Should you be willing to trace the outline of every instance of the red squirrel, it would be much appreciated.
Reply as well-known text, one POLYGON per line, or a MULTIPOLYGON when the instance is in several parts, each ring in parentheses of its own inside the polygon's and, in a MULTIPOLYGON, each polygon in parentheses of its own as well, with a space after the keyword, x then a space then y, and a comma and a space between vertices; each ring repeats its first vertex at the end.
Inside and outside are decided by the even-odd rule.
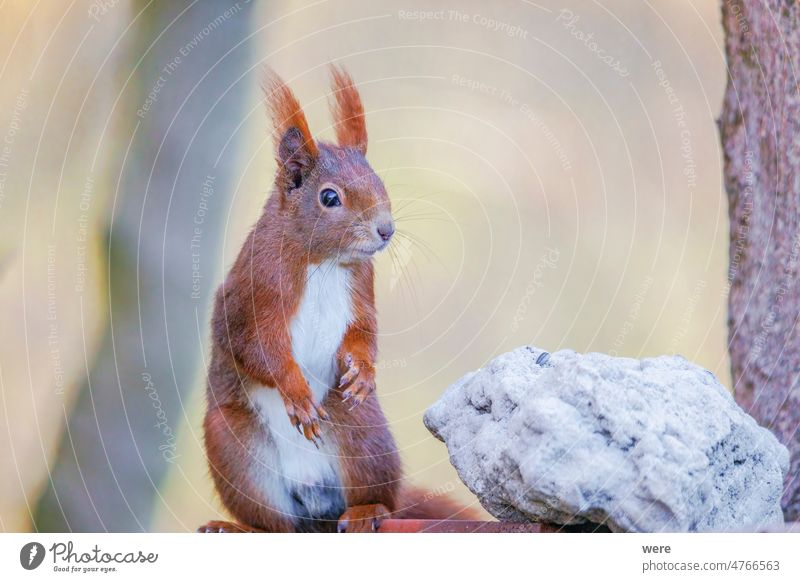
POLYGON ((375 531, 385 516, 445 519, 473 515, 443 496, 435 496, 404 486, 399 455, 378 401, 374 396, 377 341, 373 256, 387 247, 395 231, 389 198, 383 183, 366 160, 367 134, 362 101, 348 72, 332 65, 332 111, 337 144, 314 140, 296 96, 276 74, 267 72, 264 89, 274 128, 277 169, 273 191, 215 298, 204 435, 210 471, 222 502, 237 522, 212 521, 197 530, 203 532, 260 532, 375 531))

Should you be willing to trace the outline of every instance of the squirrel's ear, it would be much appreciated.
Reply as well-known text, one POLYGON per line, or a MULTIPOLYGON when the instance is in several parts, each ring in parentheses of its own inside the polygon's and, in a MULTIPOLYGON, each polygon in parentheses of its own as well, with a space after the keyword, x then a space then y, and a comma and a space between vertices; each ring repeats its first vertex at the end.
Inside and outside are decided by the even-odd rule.
POLYGON ((351 77, 343 68, 331 65, 332 88, 334 100, 330 104, 333 118, 335 131, 339 145, 343 147, 353 147, 365 155, 367 148, 367 133, 363 106, 358 92, 351 77))
POLYGON ((311 152, 305 137, 300 129, 296 127, 291 127, 286 130, 278 145, 277 152, 277 160, 279 164, 279 174, 283 176, 288 190, 299 188, 314 166, 317 157, 311 152))
POLYGON ((304 114, 296 97, 282 79, 270 69, 265 68, 262 85, 265 95, 268 110, 271 116, 276 147, 277 160, 281 166, 280 172, 286 175, 291 187, 298 187, 309 170, 313 167, 318 155, 317 145, 312 137, 304 114))

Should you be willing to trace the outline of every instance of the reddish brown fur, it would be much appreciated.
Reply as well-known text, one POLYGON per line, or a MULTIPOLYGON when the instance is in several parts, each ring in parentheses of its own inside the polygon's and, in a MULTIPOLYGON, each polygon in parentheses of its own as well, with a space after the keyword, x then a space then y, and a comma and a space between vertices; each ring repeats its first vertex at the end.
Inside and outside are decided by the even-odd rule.
POLYGON ((431 517, 438 502, 441 517, 450 517, 455 510, 442 498, 411 501, 400 497, 401 468, 396 446, 376 398, 367 398, 374 391, 377 330, 371 257, 363 254, 373 238, 371 222, 388 213, 391 205, 383 185, 362 155, 367 143, 361 102, 349 76, 341 69, 333 69, 340 145, 313 142, 301 107, 289 88, 274 74, 264 84, 278 137, 276 144, 279 163, 273 192, 216 296, 212 325, 212 351, 207 390, 208 408, 204 424, 205 442, 211 473, 223 504, 241 525, 211 522, 204 531, 258 531, 333 530, 335 522, 300 523, 270 506, 248 475, 258 459, 258 445, 270 439, 248 400, 247 385, 277 386, 287 410, 287 422, 298 423, 310 441, 321 435, 337 444, 347 510, 342 520, 350 522, 348 530, 360 530, 385 513, 401 509, 405 514, 431 517), (290 324, 303 294, 308 267, 334 257, 351 272, 353 317, 343 337, 337 355, 340 374, 358 374, 343 389, 333 385, 322 403, 316 403, 293 354, 290 324), (327 185, 338 189, 343 205, 332 212, 320 205, 318 192, 327 185), (342 403, 345 389, 351 394, 350 402, 342 403))
POLYGON ((331 66, 334 102, 331 107, 333 115, 335 131, 338 143, 342 146, 352 147, 366 154, 367 148, 367 135, 364 111, 360 96, 350 75, 341 67, 331 66))
POLYGON ((449 497, 445 494, 435 493, 412 487, 405 486, 401 488, 397 502, 397 506, 392 516, 396 518, 411 519, 440 520, 445 519, 468 520, 476 520, 480 518, 480 513, 475 509, 463 506, 449 497))
POLYGON ((300 130, 313 154, 316 155, 316 146, 299 102, 289 87, 284 83, 282 79, 269 69, 265 69, 262 84, 262 89, 265 95, 268 110, 273 123, 273 136, 277 147, 281 139, 289 128, 294 127, 300 130))

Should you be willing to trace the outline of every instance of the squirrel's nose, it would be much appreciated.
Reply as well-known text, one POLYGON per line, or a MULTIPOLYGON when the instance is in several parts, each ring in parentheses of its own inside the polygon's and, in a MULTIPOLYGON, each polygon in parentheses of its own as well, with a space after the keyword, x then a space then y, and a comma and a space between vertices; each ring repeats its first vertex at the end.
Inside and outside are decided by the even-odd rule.
POLYGON ((389 221, 382 222, 377 225, 376 228, 377 233, 383 241, 387 241, 391 238, 395 231, 395 227, 393 221, 389 220, 389 221))

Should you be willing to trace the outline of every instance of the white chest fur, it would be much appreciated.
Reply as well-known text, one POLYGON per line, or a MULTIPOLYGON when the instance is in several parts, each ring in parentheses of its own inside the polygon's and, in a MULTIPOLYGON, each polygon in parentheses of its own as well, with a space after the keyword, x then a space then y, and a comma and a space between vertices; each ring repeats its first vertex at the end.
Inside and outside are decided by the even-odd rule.
MULTIPOLYGON (((343 510, 340 506, 343 502, 338 487, 334 487, 335 496, 318 486, 340 483, 337 447, 328 433, 323 435, 324 443, 319 451, 291 426, 278 390, 270 387, 252 386, 249 391, 251 403, 261 418, 269 437, 255 446, 253 469, 255 478, 259 482, 268 502, 288 515, 323 515, 330 511, 343 510), (302 499, 302 506, 298 506, 298 499, 302 499)), ((309 267, 305 289, 297 311, 290 324, 293 355, 309 385, 316 401, 320 404, 337 379, 337 352, 346 329, 352 318, 350 275, 348 270, 335 263, 323 263, 309 267)))
POLYGON ((320 265, 309 265, 304 293, 290 327, 292 342, 293 355, 309 384, 316 400, 320 402, 334 383, 337 373, 336 355, 343 336, 352 318, 350 271, 334 262, 325 262, 320 265))

